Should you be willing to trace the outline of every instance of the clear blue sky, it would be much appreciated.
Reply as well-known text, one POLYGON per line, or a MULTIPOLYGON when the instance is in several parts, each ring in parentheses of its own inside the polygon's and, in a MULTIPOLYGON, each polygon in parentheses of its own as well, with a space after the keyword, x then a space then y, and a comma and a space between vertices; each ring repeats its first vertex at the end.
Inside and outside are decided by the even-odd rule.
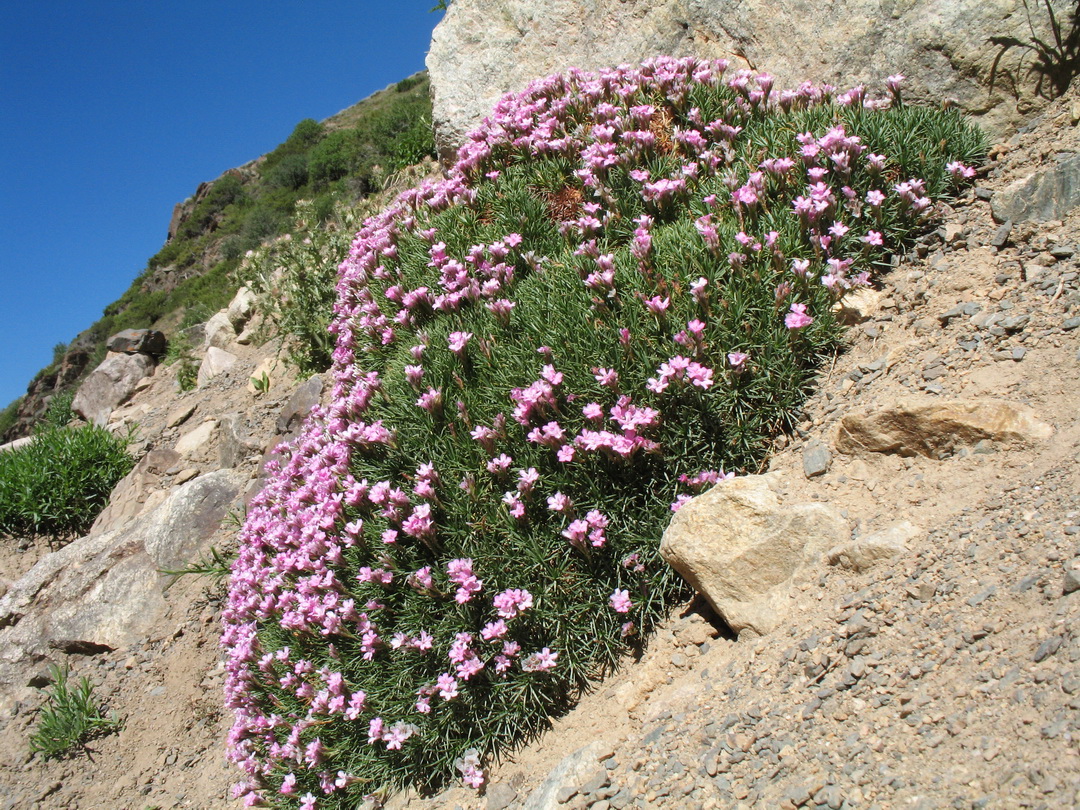
POLYGON ((0 409, 23 393, 33 374, 51 361, 53 345, 68 341, 101 316, 104 307, 119 297, 164 242, 173 205, 194 193, 198 184, 263 154, 282 142, 301 118, 323 119, 423 67, 432 29, 442 15, 428 11, 436 0, 296 0, 287 3, 274 0, 68 0, 5 2, 0 9, 0 409))

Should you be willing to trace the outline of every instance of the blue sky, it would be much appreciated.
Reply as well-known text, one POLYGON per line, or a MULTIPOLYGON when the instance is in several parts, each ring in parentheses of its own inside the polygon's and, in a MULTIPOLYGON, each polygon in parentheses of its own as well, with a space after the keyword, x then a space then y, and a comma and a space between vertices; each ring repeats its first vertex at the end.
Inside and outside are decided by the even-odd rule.
POLYGON ((22 394, 35 372, 50 363, 55 344, 68 341, 101 316, 104 307, 119 297, 163 243, 174 204, 193 194, 198 184, 263 154, 282 142, 301 118, 323 119, 423 67, 431 33, 442 12, 430 13, 434 0, 339 1, 205 0, 60 1, 5 2, 0 9, 0 395, 0 409, 22 394))

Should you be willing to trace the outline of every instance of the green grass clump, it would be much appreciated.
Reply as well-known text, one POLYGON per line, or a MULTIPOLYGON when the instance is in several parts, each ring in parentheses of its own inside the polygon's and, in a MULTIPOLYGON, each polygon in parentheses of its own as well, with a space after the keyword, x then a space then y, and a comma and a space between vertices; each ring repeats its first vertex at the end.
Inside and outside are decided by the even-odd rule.
MULTIPOLYGON (((103 428, 92 425, 71 429, 52 424, 47 419, 29 443, 18 448, 0 453, 0 536, 46 536, 53 540, 66 540, 86 533, 107 503, 113 487, 132 468, 134 461, 126 451, 127 441, 103 428)), ((52 417, 58 422, 64 418, 59 411, 52 417)))
POLYGON ((92 684, 84 675, 73 684, 69 681, 69 669, 52 664, 50 668, 50 685, 45 688, 46 703, 40 711, 34 729, 29 737, 30 751, 46 758, 60 758, 84 747, 90 740, 120 730, 121 724, 115 712, 105 716, 100 704, 94 695, 92 684))
POLYGON ((237 792, 275 807, 352 808, 368 795, 410 784, 432 791, 453 777, 480 788, 485 762, 538 733, 596 678, 613 669, 689 591, 658 554, 659 539, 672 513, 689 497, 724 478, 760 470, 773 436, 791 426, 822 362, 835 352, 842 331, 835 314, 846 292, 864 285, 934 219, 935 202, 958 189, 985 148, 983 137, 957 114, 902 106, 895 76, 892 103, 812 86, 773 95, 771 76, 726 72, 722 62, 658 59, 637 67, 548 78, 504 99, 464 147, 446 180, 421 184, 362 226, 337 274, 331 400, 308 420, 286 463, 269 465, 269 484, 250 504, 232 571, 223 642, 229 656, 226 696, 236 715, 229 754, 249 775, 237 792))

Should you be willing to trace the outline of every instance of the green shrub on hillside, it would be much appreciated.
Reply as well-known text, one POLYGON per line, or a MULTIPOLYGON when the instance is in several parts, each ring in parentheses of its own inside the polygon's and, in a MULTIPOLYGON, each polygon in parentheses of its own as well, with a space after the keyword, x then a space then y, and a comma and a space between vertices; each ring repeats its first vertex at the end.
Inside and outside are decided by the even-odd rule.
POLYGON ((103 428, 91 425, 73 429, 46 424, 29 443, 16 449, 0 453, 0 536, 47 536, 54 540, 67 540, 85 533, 107 503, 113 487, 132 468, 134 461, 126 450, 126 441, 103 428))
POLYGON ((2 410, 0 410, 0 438, 4 435, 8 429, 12 427, 16 422, 19 408, 24 398, 20 397, 10 403, 2 410))
POLYGON ((985 149, 984 138, 955 112, 902 107, 895 76, 891 100, 808 85, 780 93, 766 74, 726 70, 726 62, 656 59, 639 67, 548 77, 503 100, 463 148, 447 179, 422 184, 364 223, 337 272, 331 400, 311 416, 284 463, 268 465, 268 485, 250 502, 224 613, 228 705, 236 712, 229 754, 249 776, 237 789, 251 804, 341 810, 408 783, 427 791, 456 776, 472 787, 483 786, 485 761, 540 730, 595 678, 614 668, 688 590, 657 553, 662 529, 685 500, 724 478, 760 469, 775 433, 790 428, 822 362, 837 349, 837 305, 848 291, 862 286, 934 218, 936 201, 960 187, 985 149))

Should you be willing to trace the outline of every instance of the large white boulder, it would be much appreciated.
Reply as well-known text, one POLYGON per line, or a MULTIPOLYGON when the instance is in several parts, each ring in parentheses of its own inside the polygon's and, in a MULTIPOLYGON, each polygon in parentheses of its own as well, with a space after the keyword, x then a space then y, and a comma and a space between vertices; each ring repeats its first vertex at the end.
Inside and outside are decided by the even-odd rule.
MULTIPOLYGON (((431 77, 437 140, 445 157, 464 141, 466 133, 479 124, 503 93, 522 90, 530 80, 573 67, 594 70, 662 55, 728 59, 734 67, 767 71, 777 77, 778 88, 793 87, 806 80, 849 86, 860 82, 879 87, 887 75, 902 73, 908 77, 908 97, 938 104, 948 99, 981 118, 988 131, 1000 134, 1018 123, 1022 112, 1043 101, 1034 91, 1041 74, 1029 68, 1038 61, 1034 50, 995 44, 994 38, 1012 38, 1021 43, 1055 42, 1044 4, 1014 0, 659 0, 455 0, 434 32, 426 63, 431 77)), ((1070 20, 1070 0, 1050 0, 1059 22, 1070 20)), ((1043 75, 1041 89, 1048 96, 1053 84, 1043 75)))

